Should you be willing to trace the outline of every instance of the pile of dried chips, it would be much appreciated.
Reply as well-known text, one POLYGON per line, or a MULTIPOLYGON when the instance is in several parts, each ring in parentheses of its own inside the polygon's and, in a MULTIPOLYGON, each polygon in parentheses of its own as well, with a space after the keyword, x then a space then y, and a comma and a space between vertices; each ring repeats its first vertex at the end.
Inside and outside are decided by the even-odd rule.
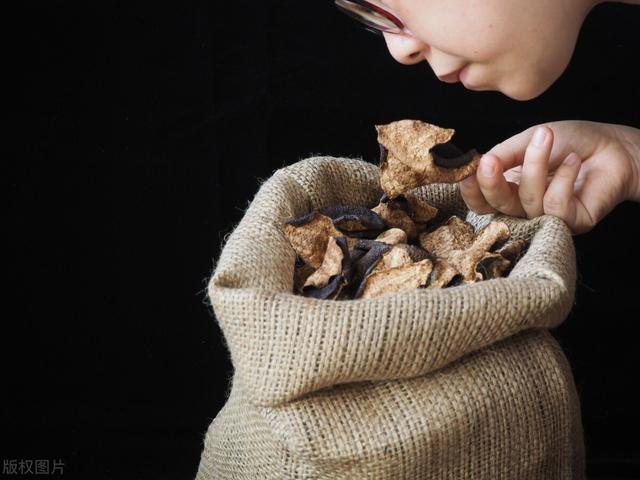
POLYGON ((449 142, 455 131, 413 120, 403 120, 376 127, 381 150, 380 169, 381 187, 385 193, 376 207, 341 205, 318 210, 284 224, 283 230, 297 254, 294 281, 295 293, 319 299, 345 299, 368 298, 412 288, 442 288, 505 276, 514 265, 525 246, 523 241, 510 241, 508 225, 495 220, 476 233, 473 226, 459 217, 452 216, 437 224, 438 210, 411 192, 413 188, 432 183, 455 183, 475 173, 480 157, 475 150, 464 154, 449 142))

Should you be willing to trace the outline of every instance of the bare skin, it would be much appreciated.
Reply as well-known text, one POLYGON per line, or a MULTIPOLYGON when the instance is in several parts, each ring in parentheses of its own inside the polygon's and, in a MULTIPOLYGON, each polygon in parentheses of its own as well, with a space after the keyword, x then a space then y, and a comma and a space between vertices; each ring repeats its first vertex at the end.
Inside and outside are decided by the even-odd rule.
MULTIPOLYGON (((448 0, 376 0, 400 19, 407 28, 400 34, 383 34, 391 55, 400 63, 412 65, 426 61, 440 80, 451 84, 460 80, 470 90, 497 90, 516 100, 529 100, 543 93, 563 73, 571 58, 582 23, 588 14, 601 0, 448 0)), ((589 231, 620 202, 627 200, 640 201, 640 130, 629 126, 578 121, 562 121, 535 126, 497 145, 482 157, 478 174, 460 183, 462 196, 469 207, 478 213, 498 212, 530 218, 545 214, 556 215, 565 221, 575 235, 589 231), (540 126, 542 144, 531 141, 540 126)), ((629 0, 621 3, 640 5, 640 0, 629 0)))

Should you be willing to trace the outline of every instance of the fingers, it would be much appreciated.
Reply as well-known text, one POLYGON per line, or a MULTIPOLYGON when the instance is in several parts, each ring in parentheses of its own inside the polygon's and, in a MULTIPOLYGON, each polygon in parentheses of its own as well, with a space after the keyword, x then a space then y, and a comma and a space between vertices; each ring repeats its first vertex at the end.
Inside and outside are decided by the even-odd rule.
POLYGON ((519 185, 519 196, 521 204, 528 218, 533 218, 544 214, 543 200, 547 186, 547 180, 549 160, 553 143, 553 131, 547 127, 538 127, 535 131, 533 136, 526 148, 519 185))
POLYGON ((556 171, 544 196, 543 205, 544 209, 544 213, 556 216, 562 219, 574 233, 582 233, 581 226, 585 226, 593 224, 592 220, 588 212, 574 195, 574 186, 580 170, 581 162, 577 154, 570 153, 556 171))
POLYGON ((489 205, 495 209, 505 214, 513 216, 526 216, 526 212, 523 208, 518 195, 518 185, 508 182, 504 176, 504 172, 501 161, 496 155, 490 154, 485 154, 481 159, 477 174, 477 179, 480 190, 489 205))
POLYGON ((460 191, 463 199, 469 208, 471 210, 478 214, 482 215, 497 212, 486 200, 481 190, 475 174, 474 174, 460 182, 460 191))

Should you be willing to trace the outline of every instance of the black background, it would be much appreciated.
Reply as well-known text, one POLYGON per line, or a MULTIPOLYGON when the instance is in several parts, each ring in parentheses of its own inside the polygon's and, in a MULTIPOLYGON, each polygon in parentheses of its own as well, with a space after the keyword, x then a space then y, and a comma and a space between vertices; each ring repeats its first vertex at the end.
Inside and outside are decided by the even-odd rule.
MULTIPOLYGON (((223 338, 205 296, 206 283, 225 235, 231 231, 260 185, 276 169, 317 153, 377 160, 374 124, 413 117, 456 129, 459 143, 483 150, 536 123, 553 120, 580 119, 640 126, 638 65, 640 7, 617 4, 600 5, 588 17, 569 68, 550 90, 533 101, 518 102, 493 92, 467 92, 462 86, 439 83, 426 63, 408 67, 392 61, 383 42, 337 12, 330 1, 255 1, 147 3, 127 2, 74 5, 58 2, 27 4, 20 16, 7 19, 20 25, 9 44, 17 60, 21 109, 11 122, 19 127, 18 150, 6 159, 9 199, 7 220, 9 300, 4 322, 2 428, 2 459, 63 459, 65 476, 97 479, 194 477, 206 428, 224 404, 232 368, 223 338)), ((554 332, 571 362, 581 397, 590 476, 634 477, 640 469, 638 374, 639 307, 638 302, 637 204, 624 203, 589 233, 575 238, 579 275, 576 303, 567 321, 554 332)))

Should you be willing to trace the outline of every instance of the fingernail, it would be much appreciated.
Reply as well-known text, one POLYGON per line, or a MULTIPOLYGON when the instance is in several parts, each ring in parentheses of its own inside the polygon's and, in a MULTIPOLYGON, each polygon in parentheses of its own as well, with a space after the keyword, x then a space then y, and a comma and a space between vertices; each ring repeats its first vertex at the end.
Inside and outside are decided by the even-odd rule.
POLYGON ((494 161, 488 160, 486 157, 482 159, 480 166, 481 173, 485 176, 490 177, 494 175, 495 173, 495 166, 493 162, 494 161))
POLYGON ((547 133, 545 129, 541 127, 540 127, 536 129, 536 130, 533 137, 532 142, 535 146, 543 146, 545 142, 547 137, 547 133))
POLYGON ((563 163, 568 166, 571 166, 576 164, 578 160, 578 157, 576 153, 572 152, 566 157, 563 163))

